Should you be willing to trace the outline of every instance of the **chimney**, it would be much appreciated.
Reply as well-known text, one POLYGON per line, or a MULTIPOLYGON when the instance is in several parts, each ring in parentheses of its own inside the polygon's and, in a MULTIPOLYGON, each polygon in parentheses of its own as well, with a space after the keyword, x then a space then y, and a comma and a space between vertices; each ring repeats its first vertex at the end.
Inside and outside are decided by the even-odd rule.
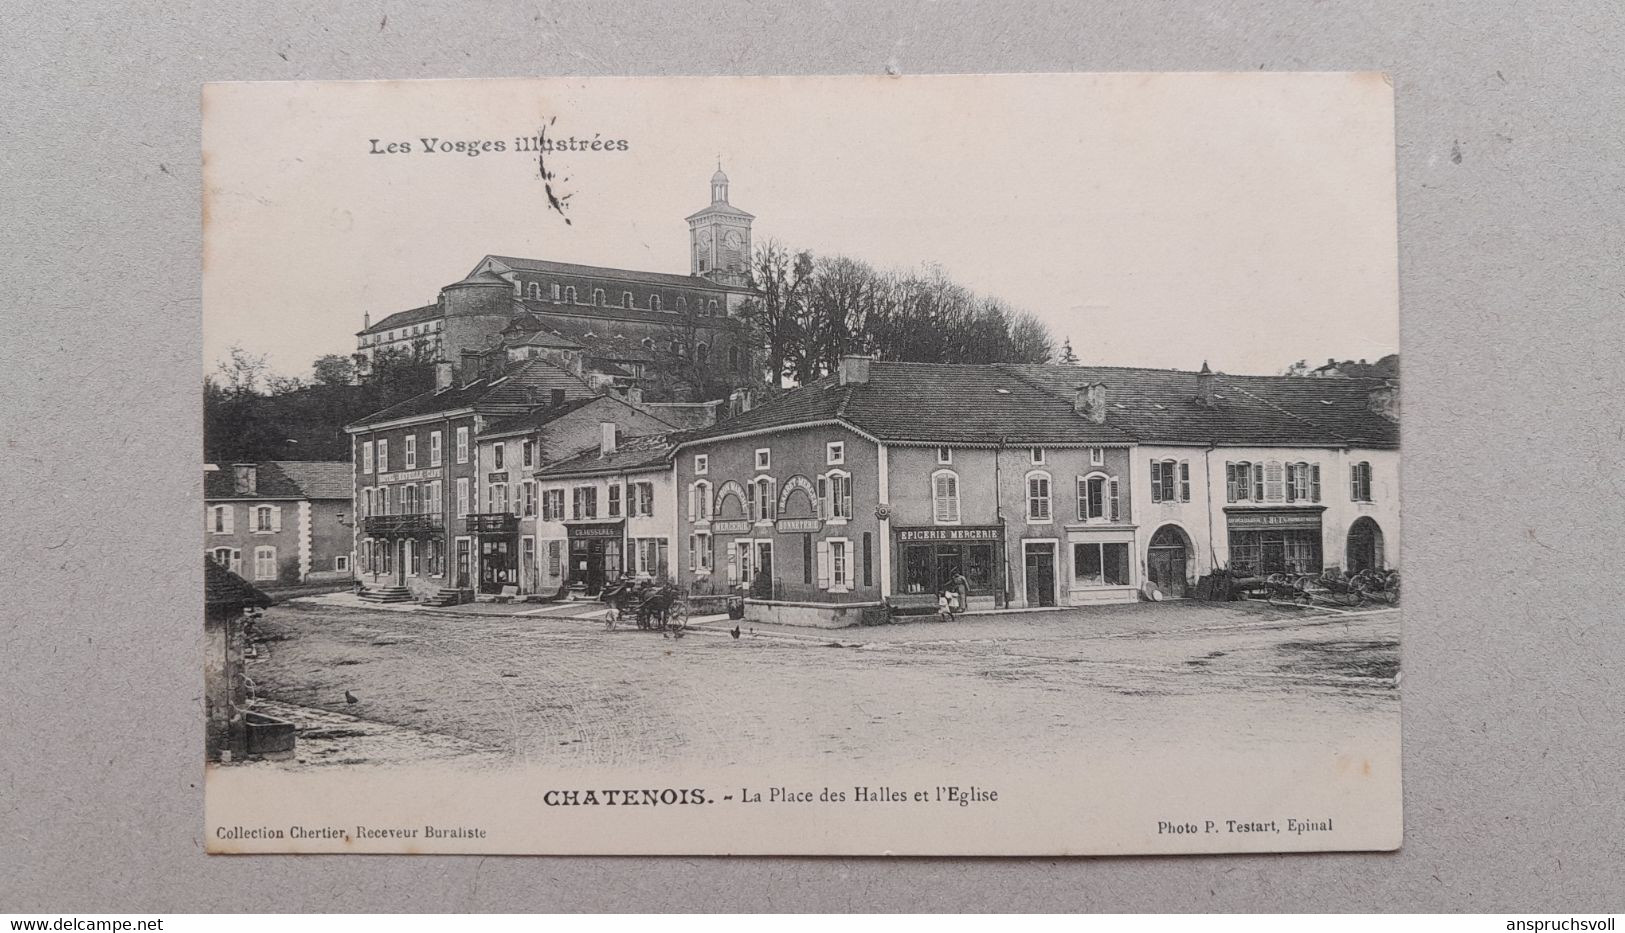
POLYGON ((364 312, 363 319, 363 329, 365 330, 370 329, 370 312, 364 312))
POLYGON ((257 495, 257 465, 253 463, 235 463, 233 467, 234 493, 241 495, 257 495))
POLYGON ((626 401, 634 405, 641 405, 643 401, 642 387, 635 385, 627 387, 625 396, 626 401))
POLYGON ((1215 384, 1216 378, 1205 359, 1197 377, 1197 391, 1195 399, 1200 407, 1211 409, 1216 406, 1215 384))
POLYGON ((864 384, 869 381, 871 359, 867 356, 845 355, 840 358, 838 366, 838 384, 843 385, 864 384))
POLYGON ((550 392, 550 404, 554 407, 564 405, 566 398, 566 394, 564 389, 560 388, 553 388, 550 392))
POLYGON ((752 406, 751 390, 744 388, 739 388, 730 393, 728 400, 728 412, 730 417, 739 415, 750 410, 752 406))
POLYGON ((617 445, 617 425, 613 422, 600 422, 601 437, 600 448, 600 457, 607 457, 615 452, 617 445))
POLYGON ((1074 411, 1093 424, 1103 424, 1106 419, 1106 384, 1097 382, 1079 386, 1075 389, 1074 400, 1074 411))
POLYGON ((453 366, 451 362, 442 360, 435 363, 435 387, 437 391, 442 391, 450 388, 454 382, 453 366))
POLYGON ((1368 394, 1368 410, 1377 413, 1388 420, 1397 423, 1400 418, 1400 401, 1397 385, 1391 381, 1385 381, 1381 385, 1372 389, 1368 394))

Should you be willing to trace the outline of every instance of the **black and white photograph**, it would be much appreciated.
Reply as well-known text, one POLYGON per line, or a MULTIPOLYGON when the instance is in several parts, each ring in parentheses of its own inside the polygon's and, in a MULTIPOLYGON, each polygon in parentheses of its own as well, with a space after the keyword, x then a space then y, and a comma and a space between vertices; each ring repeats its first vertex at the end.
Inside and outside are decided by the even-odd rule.
POLYGON ((1401 845, 1401 398, 1392 84, 1377 72, 477 80, 210 84, 203 93, 203 500, 207 849, 217 853, 288 852, 1043 855, 1388 850, 1401 845))

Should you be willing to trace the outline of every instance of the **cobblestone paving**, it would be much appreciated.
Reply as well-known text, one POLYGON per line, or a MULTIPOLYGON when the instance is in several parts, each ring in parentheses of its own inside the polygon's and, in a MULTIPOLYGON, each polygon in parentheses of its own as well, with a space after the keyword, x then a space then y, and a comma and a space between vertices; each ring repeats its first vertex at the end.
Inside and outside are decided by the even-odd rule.
POLYGON ((626 628, 608 631, 589 605, 540 613, 460 614, 355 610, 305 602, 275 607, 260 626, 266 642, 250 673, 267 698, 459 740, 514 760, 555 765, 631 766, 696 759, 720 765, 832 759, 886 764, 927 751, 946 765, 1053 756, 1058 750, 1109 742, 1201 746, 1221 738, 1230 748, 1302 743, 1332 747, 1354 735, 1398 734, 1398 611, 1328 614, 1263 606, 1174 603, 1003 615, 831 631, 744 626, 740 640, 727 635, 728 620, 711 619, 682 639, 626 628), (346 705, 345 689, 360 701, 346 705))

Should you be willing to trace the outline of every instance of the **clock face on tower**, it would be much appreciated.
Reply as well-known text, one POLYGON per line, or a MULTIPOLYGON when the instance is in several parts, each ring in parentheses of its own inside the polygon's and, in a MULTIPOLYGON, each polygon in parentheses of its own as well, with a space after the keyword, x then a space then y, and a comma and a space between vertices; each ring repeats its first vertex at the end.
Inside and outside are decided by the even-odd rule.
POLYGON ((742 237, 738 230, 730 230, 725 233, 723 240, 724 244, 727 248, 737 250, 742 246, 742 237))

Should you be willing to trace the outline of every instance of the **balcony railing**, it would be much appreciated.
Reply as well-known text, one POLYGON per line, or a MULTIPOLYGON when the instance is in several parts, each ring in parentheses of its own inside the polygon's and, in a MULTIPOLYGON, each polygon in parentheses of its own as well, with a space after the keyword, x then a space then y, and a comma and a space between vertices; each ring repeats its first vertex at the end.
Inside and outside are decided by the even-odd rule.
POLYGON ((512 535, 517 533, 519 517, 510 512, 497 512, 493 513, 470 513, 466 518, 466 529, 469 534, 500 535, 512 535))
POLYGON ((440 533, 445 529, 440 515, 425 513, 408 514, 379 515, 363 517, 362 526, 365 534, 376 537, 399 536, 414 536, 440 533))

